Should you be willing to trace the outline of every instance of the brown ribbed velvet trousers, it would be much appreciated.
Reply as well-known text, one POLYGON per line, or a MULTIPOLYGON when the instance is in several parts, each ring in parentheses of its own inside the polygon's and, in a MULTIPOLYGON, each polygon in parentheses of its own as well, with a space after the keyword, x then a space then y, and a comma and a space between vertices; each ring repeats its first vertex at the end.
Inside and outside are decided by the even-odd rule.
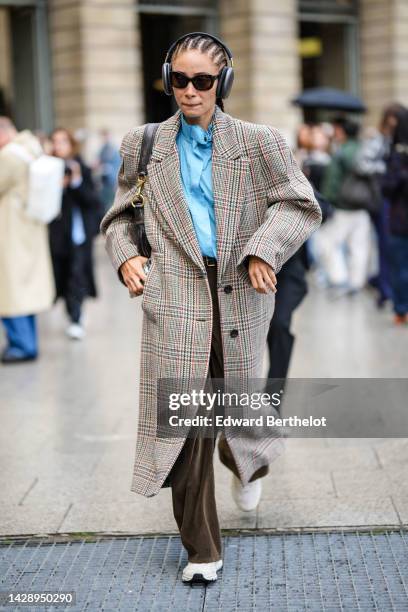
MULTIPOLYGON (((173 511, 180 533, 182 543, 187 551, 189 561, 195 563, 204 563, 216 561, 222 558, 222 549, 221 536, 216 506, 213 457, 217 434, 214 428, 214 437, 192 437, 187 439, 171 471, 170 478, 172 491, 173 511)), ((221 379, 224 377, 224 365, 217 291, 217 266, 206 265, 207 275, 212 295, 213 313, 213 322, 212 339, 208 377, 221 379)), ((221 462, 239 477, 235 461, 222 431, 218 443, 218 449, 221 462)), ((268 466, 260 468, 252 477, 252 481, 267 474, 268 466)))

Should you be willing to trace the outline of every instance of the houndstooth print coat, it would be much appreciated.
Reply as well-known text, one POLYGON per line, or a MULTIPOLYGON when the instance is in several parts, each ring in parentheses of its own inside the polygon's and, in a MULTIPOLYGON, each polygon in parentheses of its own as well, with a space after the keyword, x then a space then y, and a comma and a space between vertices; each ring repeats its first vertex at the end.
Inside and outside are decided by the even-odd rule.
MULTIPOLYGON (((247 255, 256 255, 271 265, 276 274, 285 262, 321 223, 321 212, 310 185, 298 167, 286 142, 276 129, 235 119, 216 107, 214 116, 212 165, 214 202, 217 227, 218 294, 224 357, 224 376, 260 378, 266 339, 274 308, 274 293, 260 294, 251 285, 247 269, 247 255), (233 291, 223 292, 226 285, 232 286, 233 291)), ((142 327, 138 432, 131 490, 148 497, 155 495, 160 491, 184 443, 184 438, 164 439, 157 436, 156 385, 160 378, 190 378, 205 380, 208 371, 212 330, 212 302, 204 264, 181 182, 178 152, 175 139, 180 126, 181 110, 160 124, 156 135, 145 187, 145 228, 152 250, 152 265, 146 280, 142 297, 143 320, 142 327)), ((115 269, 119 271, 121 264, 138 253, 133 237, 132 210, 130 203, 134 197, 143 126, 131 130, 124 137, 121 148, 122 162, 114 204, 102 219, 101 230, 106 238, 106 248, 115 269)), ((266 438, 231 436, 225 432, 244 485, 258 468, 271 462, 279 452, 280 439, 272 437, 266 438)))

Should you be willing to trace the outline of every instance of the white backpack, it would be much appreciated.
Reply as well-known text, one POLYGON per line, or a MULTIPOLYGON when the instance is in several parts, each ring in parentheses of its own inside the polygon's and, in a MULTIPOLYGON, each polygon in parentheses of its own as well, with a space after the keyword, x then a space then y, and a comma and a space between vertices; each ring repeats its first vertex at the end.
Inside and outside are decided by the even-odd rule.
POLYGON ((61 210, 64 172, 64 160, 55 157, 43 154, 36 158, 29 153, 22 145, 13 142, 6 145, 7 151, 11 152, 29 164, 28 194, 25 209, 27 216, 44 224, 48 224, 59 215, 61 210))

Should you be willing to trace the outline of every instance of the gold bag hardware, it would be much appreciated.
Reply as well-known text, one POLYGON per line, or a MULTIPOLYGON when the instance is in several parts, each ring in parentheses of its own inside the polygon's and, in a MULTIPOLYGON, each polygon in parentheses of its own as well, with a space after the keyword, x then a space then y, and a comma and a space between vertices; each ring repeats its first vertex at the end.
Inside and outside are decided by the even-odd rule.
POLYGON ((142 194, 143 188, 147 178, 147 174, 144 172, 140 172, 142 173, 139 173, 137 182, 136 187, 136 191, 134 199, 132 200, 131 205, 135 208, 138 206, 143 206, 144 204, 144 197, 142 194))

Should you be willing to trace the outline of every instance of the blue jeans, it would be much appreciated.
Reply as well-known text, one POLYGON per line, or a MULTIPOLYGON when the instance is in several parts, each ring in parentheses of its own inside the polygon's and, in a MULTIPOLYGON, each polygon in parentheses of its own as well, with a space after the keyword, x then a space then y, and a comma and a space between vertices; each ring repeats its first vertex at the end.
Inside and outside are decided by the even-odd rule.
POLYGON ((408 236, 399 236, 391 233, 388 240, 389 249, 388 247, 390 274, 390 278, 393 295, 394 310, 396 314, 401 315, 408 314, 408 236))
POLYGON ((380 212, 372 217, 373 224, 377 235, 379 263, 379 268, 378 275, 370 281, 378 290, 380 295, 380 299, 384 300, 388 299, 392 299, 392 292, 390 284, 389 257, 388 258, 389 240, 389 232, 388 228, 389 224, 389 210, 390 206, 388 200, 384 200, 380 212))
POLYGON ((11 352, 17 356, 25 357, 37 355, 38 349, 38 344, 36 324, 36 320, 35 315, 26 315, 28 316, 8 317, 3 317, 2 319, 7 335, 9 345, 6 350, 11 352))

